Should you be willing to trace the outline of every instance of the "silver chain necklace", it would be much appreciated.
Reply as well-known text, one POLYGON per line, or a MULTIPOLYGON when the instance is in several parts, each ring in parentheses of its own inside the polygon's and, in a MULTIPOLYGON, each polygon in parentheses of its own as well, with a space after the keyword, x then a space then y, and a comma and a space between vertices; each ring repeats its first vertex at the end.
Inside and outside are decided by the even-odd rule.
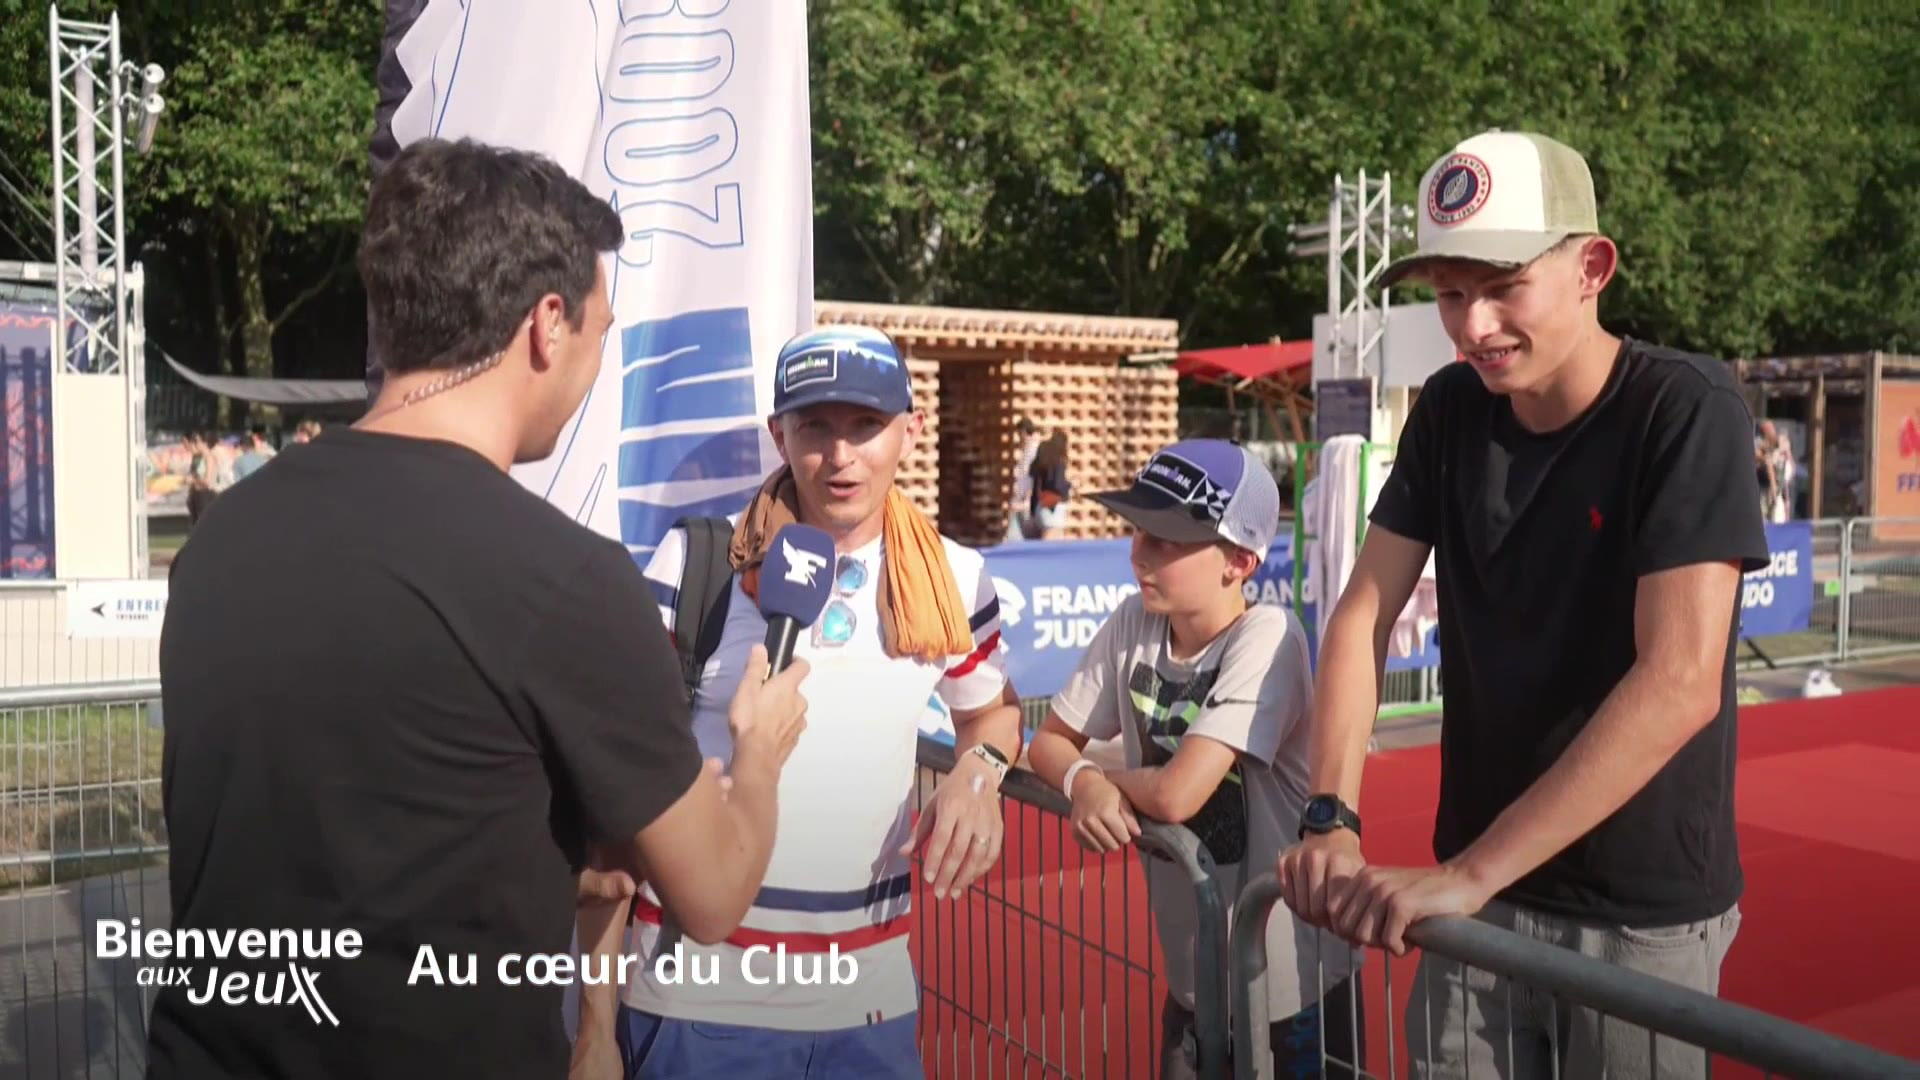
POLYGON ((406 393, 398 403, 363 417, 362 421, 407 407, 420 401, 457 387, 481 375, 499 365, 504 358, 504 351, 462 367, 446 372, 427 383, 406 393))

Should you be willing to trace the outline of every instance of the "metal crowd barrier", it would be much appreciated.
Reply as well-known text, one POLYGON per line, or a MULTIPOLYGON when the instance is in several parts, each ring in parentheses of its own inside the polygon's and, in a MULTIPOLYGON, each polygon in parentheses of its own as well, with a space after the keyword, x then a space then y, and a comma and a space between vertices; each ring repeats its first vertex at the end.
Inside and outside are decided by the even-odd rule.
POLYGON ((0 1077, 45 1078, 138 1076, 145 1070, 146 1022, 154 990, 138 986, 136 962, 102 960, 92 955, 93 924, 102 919, 139 919, 147 926, 169 922, 164 818, 161 809, 161 746, 156 681, 0 691, 0 1077))
MULTIPOLYGON (((1511 1005, 1517 992, 1523 1000, 1549 994, 1549 1038, 1563 1025, 1560 1010, 1577 1006, 1645 1032, 1652 1077, 1661 1075, 1661 1061, 1680 1057, 1680 1045, 1774 1076, 1848 1080, 1920 1080, 1920 1065, 1639 972, 1628 970, 1469 918, 1447 917, 1424 920, 1406 932, 1411 945, 1456 963, 1462 987, 1470 970, 1494 975, 1511 1005)), ((1270 873, 1250 882, 1239 897, 1231 939, 1231 994, 1233 1016, 1264 1016, 1266 959, 1263 929, 1281 895, 1278 877, 1270 873)), ((1369 950, 1369 960, 1380 959, 1381 993, 1369 1007, 1385 1014, 1386 1046, 1368 1048, 1365 1076, 1382 1078, 1447 1076, 1435 1071, 1435 1020, 1422 1024, 1424 1037, 1414 1036, 1409 1016, 1404 1044, 1397 1038, 1393 967, 1418 961, 1414 951, 1397 960, 1381 950, 1369 950)), ((1235 1024, 1232 1031, 1234 1076, 1239 1080, 1274 1077, 1272 1054, 1253 1041, 1267 1026, 1235 1024)), ((1323 1070, 1348 1070, 1361 1049, 1358 1045, 1323 1050, 1323 1070)), ((1503 1080, 1534 1080, 1535 1074, 1513 1068, 1515 1049, 1509 1032, 1504 1065, 1495 1072, 1503 1080)), ((1553 1045, 1543 1080, 1560 1076, 1560 1047, 1553 1045)), ((1646 1075, 1635 1069, 1606 1070, 1600 1062, 1604 1075, 1636 1080, 1646 1075)), ((1429 1005, 1451 989, 1437 993, 1428 986, 1429 1005)), ((1698 1067, 1683 1069, 1681 1075, 1702 1075, 1698 1067)), ((1714 1059, 1709 1055, 1705 1075, 1712 1076, 1714 1059)))
MULTIPOLYGON (((1794 632, 1742 640, 1742 666, 1787 667, 1834 663, 1920 653, 1920 518, 1868 517, 1811 519, 1813 604, 1807 628, 1794 632)), ((73 638, 68 623, 74 582, 62 580, 0 580, 0 688, 95 684, 104 681, 158 678, 158 641, 154 638, 73 638)), ((1389 672, 1382 687, 1383 716, 1427 714, 1435 710, 1442 693, 1442 667, 1389 672)))
MULTIPOLYGON (((1008 834, 1000 866, 959 897, 935 902, 916 879, 915 954, 922 981, 921 1040, 930 1076, 1105 1078, 1158 1076, 1161 1047, 1159 1012, 1166 988, 1141 865, 1149 853, 1172 860, 1194 884, 1202 945, 1197 950, 1195 1021, 1201 1077, 1227 1077, 1226 917, 1206 853, 1187 829, 1145 821, 1138 848, 1101 857, 1084 852, 1071 836, 1067 800, 1025 770, 1013 770, 1003 790, 1008 834)), ((136 1076, 144 1072, 147 1022, 154 989, 138 985, 138 962, 94 958, 90 945, 98 919, 138 920, 148 928, 169 924, 166 829, 160 803, 162 733, 158 681, 0 691, 0 1077, 50 1078, 136 1076)), ((919 751, 919 801, 954 763, 951 748, 923 738, 919 751)))
POLYGON ((1843 526, 1840 575, 1843 600, 1838 609, 1838 650, 1842 659, 1853 660, 1910 652, 1920 647, 1920 517, 1850 519, 1843 526))
MULTIPOLYGON (((935 900, 915 874, 915 965, 921 981, 920 1041, 930 1077, 1033 1077, 1098 1080, 1159 1076, 1162 1047, 1160 1009, 1166 991, 1143 872, 1143 859, 1161 856, 1175 863, 1193 885, 1200 933, 1195 960, 1195 1029, 1200 1077, 1227 1077, 1226 910, 1209 872, 1212 859, 1189 830, 1143 819, 1136 848, 1101 856, 1084 851, 1071 834, 1069 800, 1025 769, 1010 770, 1002 788, 1006 835, 1001 863, 957 898, 935 900)), ((922 737, 917 754, 921 771, 915 807, 923 804, 954 763, 953 747, 922 737)))

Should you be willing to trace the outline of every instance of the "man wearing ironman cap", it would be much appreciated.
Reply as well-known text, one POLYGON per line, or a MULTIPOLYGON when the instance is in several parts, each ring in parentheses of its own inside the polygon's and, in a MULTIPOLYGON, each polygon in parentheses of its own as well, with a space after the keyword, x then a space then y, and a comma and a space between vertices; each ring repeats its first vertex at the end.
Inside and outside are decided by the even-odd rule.
MULTIPOLYGON (((628 913, 628 955, 641 960, 623 987, 584 987, 573 1079, 919 1080, 928 1074, 918 1048, 919 986, 909 942, 914 852, 920 852, 921 898, 938 902, 962 894, 998 861, 1004 832, 999 785, 1021 752, 1020 711, 1007 672, 996 589, 982 555, 943 537, 894 484, 901 462, 924 432, 903 353, 885 333, 854 325, 802 333, 782 347, 775 361, 770 431, 782 461, 741 513, 719 521, 691 521, 669 532, 645 568, 667 626, 690 651, 694 735, 706 757, 732 758, 726 702, 750 670, 744 660, 768 632, 757 603, 761 572, 831 575, 831 599, 794 651, 808 663, 809 730, 781 778, 777 837, 765 882, 739 928, 718 942, 696 948, 647 884, 628 913), (918 735, 951 724, 957 762, 913 820, 918 735), (782 528, 796 522, 826 532, 836 548, 831 562, 807 571, 774 550, 782 528), (699 567, 717 567, 727 583, 711 607, 700 599, 699 567), (662 957, 678 957, 681 975, 658 965, 662 957)), ((622 926, 583 923, 582 939, 601 955, 620 949, 622 926)))
MULTIPOLYGON (((1408 419, 1354 569, 1320 645, 1309 802, 1301 840, 1278 864, 1287 903, 1305 919, 1360 943, 1403 951, 1406 927, 1429 916, 1459 914, 1711 993, 1738 927, 1742 879, 1733 818, 1735 696, 1733 674, 1741 573, 1767 565, 1767 542, 1752 486, 1752 417, 1720 360, 1607 333, 1597 303, 1619 265, 1616 245, 1600 231, 1592 178, 1580 153, 1544 135, 1491 131, 1466 139, 1428 168, 1420 188, 1418 250, 1387 268, 1383 281, 1417 281, 1433 288, 1443 324, 1463 358, 1429 378, 1408 419), (1431 552, 1436 564, 1446 676, 1434 868, 1368 866, 1361 855, 1361 780, 1388 636, 1431 552)), ((1408 1045, 1434 1048, 1433 1075, 1547 1076, 1555 1047, 1564 1077, 1651 1075, 1647 1033, 1580 1008, 1550 1009, 1492 975, 1424 954, 1408 1010, 1408 1045)), ((1705 1075, 1701 1051, 1660 1039, 1660 1075, 1705 1075)))

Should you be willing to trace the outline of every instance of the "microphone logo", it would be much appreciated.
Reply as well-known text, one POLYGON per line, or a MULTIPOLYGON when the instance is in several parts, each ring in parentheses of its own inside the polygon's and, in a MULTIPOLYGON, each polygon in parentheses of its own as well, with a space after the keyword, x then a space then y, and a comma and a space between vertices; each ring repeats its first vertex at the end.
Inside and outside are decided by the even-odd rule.
POLYGON ((814 584, 814 577, 827 561, 823 556, 813 552, 797 548, 789 541, 783 537, 781 541, 782 553, 787 565, 785 579, 793 584, 810 587, 814 584))

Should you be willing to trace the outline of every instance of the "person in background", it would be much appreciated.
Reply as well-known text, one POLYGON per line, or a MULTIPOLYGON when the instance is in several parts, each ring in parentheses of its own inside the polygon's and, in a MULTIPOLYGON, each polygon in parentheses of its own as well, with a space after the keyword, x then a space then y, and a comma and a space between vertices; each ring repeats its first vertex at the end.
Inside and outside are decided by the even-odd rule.
POLYGON ((233 464, 233 475, 235 484, 245 479, 263 467, 274 457, 276 453, 267 440, 264 426, 255 426, 241 438, 237 455, 233 464))
POLYGON ((1032 486, 1029 507, 1036 525, 1035 535, 1040 539, 1057 539, 1065 525, 1067 514, 1067 501, 1072 493, 1068 470, 1069 462, 1067 434, 1057 429, 1037 450, 1028 471, 1032 486))
POLYGON ((1759 433, 1756 442, 1757 469, 1763 470, 1766 481, 1766 490, 1763 500, 1763 512, 1767 521, 1773 523, 1784 523, 1792 518, 1794 458, 1790 441, 1771 420, 1762 420, 1758 426, 1759 433))
POLYGON ((217 479, 217 463, 213 450, 212 437, 206 433, 194 432, 183 437, 182 444, 188 456, 187 473, 187 505, 190 530, 196 527, 218 496, 217 479))
MULTIPOLYGON (((1465 361, 1442 365, 1415 400, 1352 572, 1320 641, 1305 838, 1277 864, 1286 902, 1305 919, 1360 944, 1405 953, 1408 927, 1433 916, 1475 916, 1507 931, 1711 994, 1738 931, 1743 880, 1734 812, 1736 709, 1734 670, 1742 573, 1768 565, 1768 548, 1752 482, 1754 419, 1723 361, 1609 333, 1598 319, 1599 299, 1619 268, 1619 249, 1600 229, 1592 175, 1578 151, 1537 133, 1494 131, 1467 138, 1430 166, 1421 183, 1418 249, 1382 272, 1382 287, 1410 277, 1433 288, 1440 321, 1465 361), (1431 867, 1370 866, 1362 856, 1360 793, 1390 634, 1432 554, 1447 675, 1441 734, 1441 779, 1431 867)), ((1406 1013, 1407 1046, 1432 1046, 1433 1061, 1415 1061, 1414 1077, 1646 1077, 1704 1077, 1703 1052, 1563 1001, 1555 1013, 1539 993, 1424 951, 1406 1013)))
MULTIPOLYGON (((1139 591, 1128 597, 1100 629, 1050 709, 1029 750, 1033 771, 1069 796, 1075 836, 1090 851, 1115 851, 1139 836, 1138 814, 1191 829, 1212 857, 1211 876, 1230 909, 1250 876, 1261 875, 1297 837, 1307 797, 1312 675, 1305 629, 1289 607, 1248 604, 1243 587, 1264 561, 1279 525, 1279 493, 1271 473, 1251 452, 1225 441, 1205 439, 1180 442, 1155 454, 1129 489, 1091 496, 1134 526, 1131 561, 1139 591), (1109 774, 1082 753, 1091 740, 1122 738, 1128 767, 1109 774)), ((1267 1032, 1277 1076, 1355 1077, 1364 1030, 1354 949, 1276 909, 1267 927, 1267 1032), (1323 1050, 1340 1064, 1321 1072, 1323 1050)), ((1155 924, 1167 962, 1168 995, 1163 1005, 1162 1080, 1197 1076, 1194 969, 1197 930, 1194 885, 1170 862, 1144 859, 1155 924)))
POLYGON ((1040 444, 1037 427, 1031 419, 1022 417, 1016 424, 1016 432, 1019 439, 1011 494, 1008 509, 1008 524, 1004 540, 1009 543, 1022 541, 1030 537, 1036 525, 1031 509, 1033 482, 1030 470, 1040 444))

